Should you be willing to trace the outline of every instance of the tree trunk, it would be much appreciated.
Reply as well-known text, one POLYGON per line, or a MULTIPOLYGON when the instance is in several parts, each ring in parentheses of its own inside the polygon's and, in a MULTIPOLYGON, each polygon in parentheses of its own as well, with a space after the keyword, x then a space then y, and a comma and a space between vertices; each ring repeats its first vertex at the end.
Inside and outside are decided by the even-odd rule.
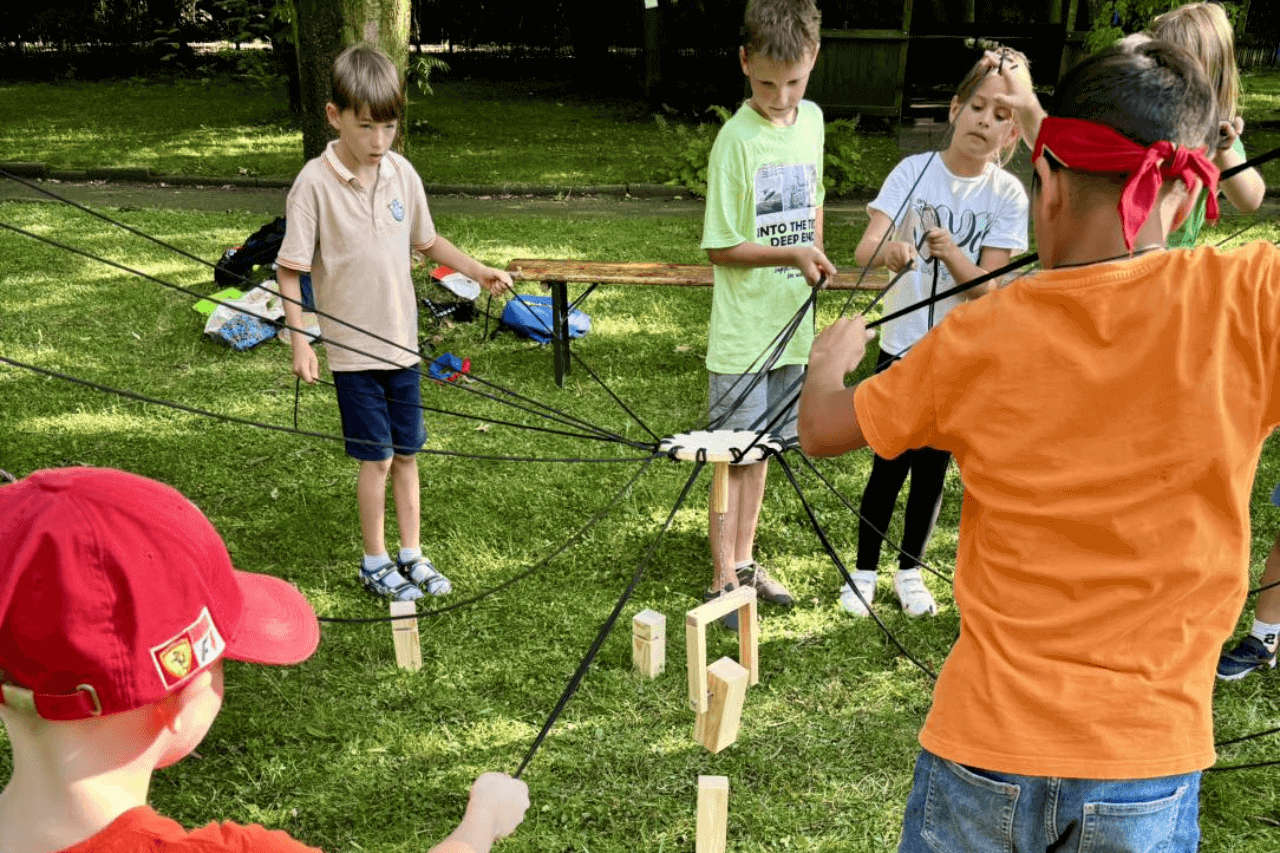
POLYGON ((304 160, 320 155, 331 136, 330 128, 325 117, 325 106, 331 96, 331 72, 334 59, 346 46, 365 42, 385 52, 399 70, 403 86, 409 53, 410 0, 293 0, 295 29, 301 92, 301 115, 304 160))

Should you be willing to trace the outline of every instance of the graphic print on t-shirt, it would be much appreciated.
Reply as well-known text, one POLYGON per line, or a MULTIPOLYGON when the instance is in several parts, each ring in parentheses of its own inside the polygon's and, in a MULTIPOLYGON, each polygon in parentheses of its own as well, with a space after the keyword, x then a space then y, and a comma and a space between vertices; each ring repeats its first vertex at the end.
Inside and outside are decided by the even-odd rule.
MULTIPOLYGON (((815 164, 772 164, 760 167, 754 178, 756 224, 755 229, 756 242, 775 247, 784 247, 814 244, 816 239, 816 219, 815 208, 817 173, 815 164)), ((789 267, 778 267, 779 271, 798 274, 799 270, 789 267)))
MULTIPOLYGON (((993 215, 986 211, 963 210, 957 214, 945 205, 934 207, 921 200, 916 200, 902 224, 910 229, 911 237, 898 239, 907 239, 915 245, 920 245, 927 230, 932 227, 941 227, 948 231, 956 245, 967 258, 976 264, 979 259, 982 246, 993 224, 993 215)), ((935 277, 939 290, 949 289, 956 284, 948 268, 937 259, 929 256, 926 245, 920 253, 930 277, 935 277)))

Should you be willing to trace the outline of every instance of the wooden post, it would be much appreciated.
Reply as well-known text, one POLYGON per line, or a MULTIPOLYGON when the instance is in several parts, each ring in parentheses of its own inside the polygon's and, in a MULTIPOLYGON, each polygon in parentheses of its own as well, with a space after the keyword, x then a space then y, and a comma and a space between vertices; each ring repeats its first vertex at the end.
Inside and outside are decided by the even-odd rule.
POLYGON ((715 755, 737 740, 749 674, 748 670, 727 656, 723 657, 707 668, 710 693, 707 712, 696 716, 694 738, 715 755))
POLYGON ((713 475, 711 497, 711 505, 712 511, 722 515, 728 512, 728 485, 729 463, 718 461, 713 463, 713 475))
MULTIPOLYGON (((421 650, 417 619, 403 618, 391 622, 397 666, 414 671, 420 670, 422 666, 421 650)), ((414 601, 392 601, 390 605, 390 613, 392 617, 416 615, 416 605, 414 601)))
POLYGON ((666 616, 650 609, 644 609, 633 618, 633 664, 636 671, 642 675, 652 678, 662 673, 665 667, 666 616))
POLYGON ((698 782, 696 833, 696 853, 725 853, 727 846, 727 823, 729 782, 726 776, 699 775, 698 782))

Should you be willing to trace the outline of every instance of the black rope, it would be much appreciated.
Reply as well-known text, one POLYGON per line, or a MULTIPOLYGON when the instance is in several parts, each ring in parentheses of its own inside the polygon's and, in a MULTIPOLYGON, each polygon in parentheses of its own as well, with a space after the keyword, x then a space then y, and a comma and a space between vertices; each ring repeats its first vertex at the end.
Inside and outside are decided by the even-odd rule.
POLYGON ((387 448, 407 454, 419 453, 430 455, 486 461, 584 463, 615 463, 639 461, 640 457, 598 458, 574 458, 484 455, 424 448, 415 448, 371 440, 348 439, 343 436, 293 428, 210 411, 172 401, 155 398, 125 389, 120 389, 5 357, 0 355, 0 362, 29 371, 137 401, 168 408, 228 423, 254 427, 271 431, 339 442, 348 442, 387 448))
MULTIPOLYGON (((103 264, 160 285, 198 300, 207 300, 217 305, 236 309, 231 303, 213 296, 207 296, 184 286, 176 284, 93 253, 0 221, 0 226, 21 235, 103 264)), ((317 314, 376 340, 420 358, 421 354, 415 350, 329 314, 316 310, 317 314)), ((376 355, 352 346, 326 340, 326 346, 334 346, 387 364, 397 369, 408 369, 422 377, 431 378, 417 365, 407 367, 398 364, 387 358, 376 355)), ((553 407, 512 392, 500 389, 551 412, 559 414, 553 407)), ((624 438, 578 420, 592 430, 625 442, 624 438)), ((302 306, 301 301, 280 293, 276 293, 281 300, 302 306)), ((133 232, 141 234, 134 229, 103 216, 95 214, 107 221, 133 232)), ((289 329, 291 333, 307 334, 306 330, 298 329, 281 322, 283 328, 289 329)), ((194 257, 174 247, 169 247, 185 256, 194 257)), ((151 238, 163 246, 169 245, 151 238)), ((196 258, 207 265, 207 261, 196 258)))
POLYGON ((471 597, 446 606, 409 615, 354 618, 330 617, 316 617, 319 621, 334 624, 368 624, 434 617, 477 603, 502 591, 531 576, 579 541, 606 516, 631 489, 641 476, 660 455, 656 455, 645 460, 637 471, 610 501, 559 547, 529 567, 497 585, 471 597))
POLYGON ((874 328, 888 321, 928 306, 986 283, 1003 275, 1031 264, 1038 260, 1038 254, 1030 253, 1002 267, 938 293, 911 305, 885 315, 867 324, 867 328, 874 328))
MULTIPOLYGON (((890 228, 882 235, 863 270, 858 280, 858 285, 862 282, 873 267, 872 262, 897 228, 899 219, 910 203, 921 180, 927 172, 938 152, 936 149, 930 152, 930 156, 912 184, 902 202, 890 222, 890 228)), ((851 293, 842 307, 839 316, 843 317, 851 307, 855 294, 851 293)), ((887 285, 886 289, 894 283, 896 279, 887 285)))
MULTIPOLYGON (((576 438, 584 440, 626 444, 636 449, 651 451, 653 446, 630 440, 616 438, 600 435, 572 432, 520 423, 438 408, 421 403, 414 404, 386 398, 388 402, 394 405, 406 406, 447 416, 495 424, 533 431, 576 438)), ((336 384, 327 380, 317 379, 315 384, 336 388, 336 384)), ((377 392, 358 392, 368 396, 378 397, 377 392)), ((501 403, 506 402, 490 395, 481 395, 501 403)), ((295 429, 297 426, 297 413, 295 405, 295 429)), ((448 384, 437 381, 436 384, 448 384)), ((465 377, 471 374, 460 374, 465 377)))
POLYGON ((1280 766, 1280 760, 1267 761, 1252 763, 1221 766, 1216 765, 1205 769, 1203 773, 1216 772, 1233 771, 1276 766, 1280 766))
POLYGON ((1247 735, 1225 740, 1215 742, 1214 747, 1221 747, 1235 744, 1275 734, 1280 732, 1280 727, 1277 727, 1247 735))
POLYGON ((630 582, 618 600, 613 610, 603 624, 591 646, 572 676, 560 698, 513 775, 518 779, 525 770, 570 699, 575 693, 642 577, 646 568, 673 522, 678 511, 683 504, 704 466, 698 462, 646 554, 637 567, 630 582))
POLYGON ((726 399, 730 397, 745 379, 748 383, 747 387, 739 393, 736 399, 726 407, 726 411, 714 418, 709 418, 706 424, 706 429, 712 430, 720 428, 723 424, 743 403, 778 361, 808 311, 816 302, 817 288, 815 287, 798 310, 793 315, 778 331, 764 349, 748 366, 747 370, 737 375, 732 383, 709 405, 709 412, 721 407, 726 399))
POLYGON ((871 617, 898 651, 932 680, 936 681, 937 675, 925 664, 911 654, 864 599, 817 518, 812 508, 806 499, 785 457, 780 454, 777 457, 781 468, 794 489, 817 537, 846 583, 862 603, 871 617))
MULTIPOLYGON (((915 260, 912 259, 900 269, 879 293, 859 312, 859 316, 866 316, 888 293, 897 283, 907 275, 915 270, 915 260)), ((916 246, 917 257, 927 239, 927 231, 922 234, 916 246)))
POLYGON ((624 443, 630 443, 625 437, 606 430, 580 418, 490 381, 477 374, 472 373, 467 375, 477 383, 496 390, 505 396, 544 410, 545 413, 515 403, 502 397, 496 397, 458 383, 449 383, 454 387, 466 392, 510 406, 563 424, 588 430, 610 439, 624 443))
POLYGON ((1227 180, 1239 173, 1250 168, 1255 168, 1280 156, 1280 146, 1260 155, 1259 155, 1233 167, 1221 171, 1219 175, 1219 182, 1227 180))
MULTIPOLYGON (((584 368, 595 382, 646 432, 656 441, 660 439, 631 408, 627 406, 585 361, 569 347, 569 342, 566 338, 564 345, 566 350, 577 363, 584 368)), ((562 329, 558 328, 548 328, 530 304, 526 302, 522 296, 513 290, 512 295, 551 337, 559 339, 562 329)), ((552 326, 560 327, 559 318, 552 316, 552 326)))
POLYGON ((1269 589, 1275 589, 1276 587, 1280 587, 1280 580, 1272 580, 1270 584, 1262 584, 1261 587, 1255 587, 1248 592, 1246 596, 1255 596, 1259 593, 1265 592, 1269 589))

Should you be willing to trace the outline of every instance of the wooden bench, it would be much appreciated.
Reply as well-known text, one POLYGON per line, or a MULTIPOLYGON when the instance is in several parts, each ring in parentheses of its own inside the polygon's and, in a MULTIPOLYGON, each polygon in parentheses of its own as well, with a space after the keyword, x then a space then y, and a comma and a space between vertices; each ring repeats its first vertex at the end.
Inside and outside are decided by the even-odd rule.
MULTIPOLYGON (((679 264, 518 259, 510 262, 507 269, 514 281, 541 282, 551 289, 553 322, 552 335, 555 381, 561 388, 570 368, 568 322, 569 312, 601 284, 647 285, 693 287, 710 287, 713 283, 713 267, 705 264, 679 264), (575 300, 569 302, 567 287, 569 281, 589 285, 575 300)), ((834 290, 882 290, 888 282, 888 272, 882 268, 871 272, 860 280, 861 272, 841 272, 825 286, 834 290)))

